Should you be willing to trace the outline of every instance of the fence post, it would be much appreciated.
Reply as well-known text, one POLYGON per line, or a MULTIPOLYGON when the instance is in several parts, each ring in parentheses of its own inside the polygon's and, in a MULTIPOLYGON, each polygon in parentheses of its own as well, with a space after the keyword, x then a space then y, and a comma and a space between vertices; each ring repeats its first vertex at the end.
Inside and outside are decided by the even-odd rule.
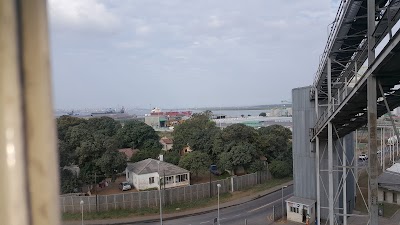
POLYGON ((231 176, 231 192, 234 192, 234 187, 233 176, 231 176))
POLYGON ((272 216, 272 220, 275 221, 275 206, 273 206, 272 216))

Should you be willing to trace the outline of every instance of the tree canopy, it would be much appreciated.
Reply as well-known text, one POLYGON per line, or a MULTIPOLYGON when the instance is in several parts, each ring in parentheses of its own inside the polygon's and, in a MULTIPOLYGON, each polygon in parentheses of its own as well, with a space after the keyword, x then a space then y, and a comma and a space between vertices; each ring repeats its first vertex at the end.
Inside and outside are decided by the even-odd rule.
POLYGON ((153 143, 157 142, 158 144, 159 137, 153 128, 149 126, 143 122, 135 120, 133 120, 126 123, 122 128, 118 130, 116 137, 119 142, 119 147, 124 148, 136 148, 140 149, 145 146, 145 144, 153 143))
POLYGON ((249 168, 250 164, 260 157, 260 152, 257 145, 258 138, 258 134, 254 128, 247 126, 243 124, 234 124, 227 127, 215 136, 213 144, 213 158, 218 159, 218 163, 221 168, 233 171, 241 166, 245 168, 249 168))
POLYGON ((219 132, 219 128, 217 128, 215 122, 211 121, 208 114, 204 113, 194 114, 191 118, 187 120, 183 123, 175 127, 173 132, 174 142, 174 150, 178 152, 182 149, 187 145, 189 145, 193 151, 200 151, 210 155, 212 151, 213 143, 214 136, 219 132))
POLYGON ((201 172, 207 171, 210 165, 211 165, 211 161, 206 153, 198 151, 195 151, 185 155, 181 158, 179 162, 179 166, 188 170, 193 173, 197 176, 201 172))
POLYGON ((63 193, 71 191, 71 186, 83 183, 89 184, 94 182, 94 174, 100 177, 110 177, 114 179, 116 174, 122 172, 126 166, 126 156, 116 150, 121 147, 141 148, 137 157, 145 159, 150 157, 154 158, 157 157, 161 147, 158 136, 154 130, 143 122, 135 121, 128 121, 123 128, 120 123, 109 117, 91 118, 87 120, 69 116, 63 116, 57 119, 57 126, 59 141, 58 143, 60 168, 71 165, 77 165, 80 169, 80 175, 77 182, 66 182, 71 178, 71 174, 62 169, 61 176, 61 188, 63 193))

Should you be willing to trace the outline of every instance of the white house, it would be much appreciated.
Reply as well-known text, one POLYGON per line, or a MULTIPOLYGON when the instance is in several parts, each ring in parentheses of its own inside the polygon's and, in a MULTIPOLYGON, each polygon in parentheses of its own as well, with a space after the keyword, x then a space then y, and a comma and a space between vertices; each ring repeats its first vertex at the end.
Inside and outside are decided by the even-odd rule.
POLYGON ((314 224, 315 220, 315 203, 316 201, 314 200, 303 198, 293 196, 286 200, 287 218, 288 220, 301 223, 307 223, 307 219, 308 220, 308 224, 314 224))
POLYGON ((154 188, 159 188, 160 186, 159 179, 164 188, 164 178, 165 180, 165 188, 169 188, 174 187, 190 185, 190 173, 189 171, 172 164, 165 162, 149 158, 135 163, 128 163, 126 170, 126 180, 138 190, 144 190, 154 188))
POLYGON ((386 171, 381 174, 378 178, 378 201, 388 203, 400 205, 400 174, 396 169, 400 168, 400 163, 396 163, 390 168, 386 171))

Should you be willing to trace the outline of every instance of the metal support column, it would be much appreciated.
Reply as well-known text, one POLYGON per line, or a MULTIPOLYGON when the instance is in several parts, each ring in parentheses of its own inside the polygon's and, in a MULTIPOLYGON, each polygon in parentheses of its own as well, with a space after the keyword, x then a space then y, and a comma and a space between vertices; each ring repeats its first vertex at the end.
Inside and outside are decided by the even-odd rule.
POLYGON ((357 184, 356 184, 358 181, 358 164, 357 159, 358 143, 358 130, 356 130, 355 133, 355 140, 354 157, 354 161, 353 159, 354 167, 354 175, 355 183, 354 187, 355 203, 357 200, 357 184))
MULTIPOLYGON (((328 191, 328 197, 329 217, 328 215, 329 221, 329 225, 334 225, 334 200, 333 179, 333 140, 332 123, 330 120, 328 123, 328 191)), ((327 79, 328 83, 328 118, 332 113, 332 94, 331 73, 331 59, 332 58, 328 57, 327 67, 328 73, 327 79)))
POLYGON ((346 153, 347 153, 346 143, 346 139, 347 138, 343 137, 343 148, 342 146, 343 152, 342 162, 343 166, 343 176, 342 174, 343 180, 343 202, 343 225, 347 225, 347 172, 346 165, 347 167, 346 161, 347 163, 347 157, 346 153))
MULTIPOLYGON (((368 188, 369 198, 369 225, 378 225, 378 206, 377 202, 378 198, 378 188, 377 179, 378 173, 377 146, 377 81, 375 76, 372 73, 367 80, 367 100, 368 120, 369 142, 369 147, 368 151, 369 157, 368 163, 369 171, 369 184, 368 188)), ((373 34, 375 27, 375 0, 369 0, 367 3, 368 25, 368 66, 371 66, 375 59, 375 52, 374 48, 375 42, 375 38, 373 34)))
MULTIPOLYGON (((317 213, 317 224, 320 224, 321 216, 321 210, 320 212, 321 207, 320 188, 320 163, 319 165, 320 159, 320 147, 319 138, 320 137, 316 136, 315 148, 316 154, 315 160, 316 166, 316 181, 317 207, 316 211, 317 213)), ((316 87, 315 92, 315 109, 316 119, 320 118, 319 117, 319 113, 318 96, 318 90, 316 87)))

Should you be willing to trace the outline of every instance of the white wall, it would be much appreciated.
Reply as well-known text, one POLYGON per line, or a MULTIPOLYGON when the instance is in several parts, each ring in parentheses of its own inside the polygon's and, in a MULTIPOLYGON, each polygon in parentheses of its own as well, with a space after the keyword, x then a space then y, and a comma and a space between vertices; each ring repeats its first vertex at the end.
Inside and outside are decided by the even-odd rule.
POLYGON ((315 207, 313 206, 309 206, 298 203, 294 203, 288 202, 286 204, 287 215, 287 219, 291 221, 302 223, 303 219, 303 211, 304 207, 308 212, 309 216, 309 224, 314 224, 315 220, 315 207), (290 206, 299 208, 298 213, 296 212, 291 212, 290 210, 290 206))
POLYGON ((136 188, 139 190, 143 190, 153 188, 158 188, 159 186, 159 175, 156 171, 156 173, 152 173, 146 174, 136 175, 137 177, 137 184, 136 188), (149 178, 151 177, 154 177, 154 183, 150 184, 149 182, 149 178))
MULTIPOLYGON (((132 183, 134 187, 139 190, 144 190, 152 188, 159 188, 159 174, 157 173, 144 174, 138 175, 132 172, 126 171, 126 179, 131 185, 132 183), (150 177, 154 177, 154 183, 150 184, 149 179, 150 177)), ((165 188, 169 188, 190 185, 190 175, 191 174, 187 173, 188 180, 181 182, 177 183, 177 176, 179 175, 173 175, 173 178, 172 183, 165 184, 165 188)))
POLYGON ((393 200, 393 191, 390 191, 386 189, 379 188, 378 191, 378 200, 379 202, 383 202, 395 204, 400 205, 400 192, 396 192, 397 194, 397 203, 394 203, 393 200), (384 202, 384 198, 383 196, 385 191, 386 195, 386 199, 384 202))

